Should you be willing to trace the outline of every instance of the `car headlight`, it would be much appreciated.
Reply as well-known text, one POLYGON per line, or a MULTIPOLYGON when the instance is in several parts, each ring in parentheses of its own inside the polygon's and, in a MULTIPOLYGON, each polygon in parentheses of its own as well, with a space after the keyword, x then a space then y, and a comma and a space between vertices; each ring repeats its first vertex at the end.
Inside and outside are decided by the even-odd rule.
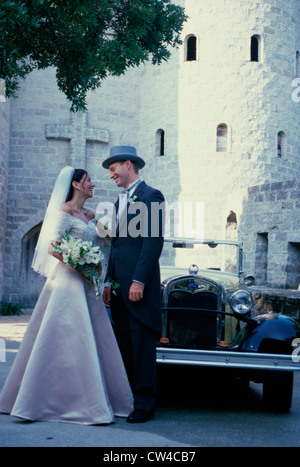
POLYGON ((244 315, 248 314, 251 310, 253 306, 253 300, 251 295, 248 291, 244 290, 239 290, 234 293, 233 294, 230 299, 230 305, 233 311, 238 314, 243 315, 244 315))

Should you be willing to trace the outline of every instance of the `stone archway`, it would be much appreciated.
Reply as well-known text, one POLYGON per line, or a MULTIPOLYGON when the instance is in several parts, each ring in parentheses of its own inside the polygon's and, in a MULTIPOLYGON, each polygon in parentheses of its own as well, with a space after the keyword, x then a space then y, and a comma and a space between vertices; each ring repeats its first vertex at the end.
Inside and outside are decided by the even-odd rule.
POLYGON ((41 291, 45 283, 45 279, 33 270, 31 267, 35 249, 41 228, 42 223, 40 223, 27 232, 24 236, 21 242, 21 279, 20 288, 22 292, 20 295, 21 301, 21 306, 25 308, 34 308, 41 291))

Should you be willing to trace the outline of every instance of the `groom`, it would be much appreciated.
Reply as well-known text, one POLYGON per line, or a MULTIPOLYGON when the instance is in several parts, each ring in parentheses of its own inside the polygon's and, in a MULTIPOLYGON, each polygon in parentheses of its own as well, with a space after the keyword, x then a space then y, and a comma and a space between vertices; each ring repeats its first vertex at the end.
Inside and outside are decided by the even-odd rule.
POLYGON ((161 192, 152 188, 139 179, 139 170, 145 166, 143 159, 138 156, 135 148, 131 146, 116 146, 111 149, 109 158, 103 162, 103 167, 110 170, 110 179, 114 180, 118 187, 124 188, 126 192, 119 195, 119 199, 116 203, 117 219, 116 237, 113 238, 107 276, 120 285, 113 294, 109 286, 104 289, 103 297, 105 304, 110 306, 116 336, 127 372, 134 396, 134 410, 127 419, 127 423, 136 423, 145 422, 153 418, 156 399, 156 340, 161 334, 161 311, 159 259, 163 245, 163 209, 164 198, 161 192))

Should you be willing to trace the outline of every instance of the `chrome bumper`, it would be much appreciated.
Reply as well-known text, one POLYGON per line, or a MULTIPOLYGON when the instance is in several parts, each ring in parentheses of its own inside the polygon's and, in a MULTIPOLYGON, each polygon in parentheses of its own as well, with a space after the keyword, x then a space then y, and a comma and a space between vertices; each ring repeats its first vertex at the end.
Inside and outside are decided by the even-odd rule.
POLYGON ((253 370, 300 371, 300 366, 299 358, 293 359, 293 355, 267 354, 246 352, 224 351, 212 351, 196 350, 182 349, 160 348, 157 348, 157 363, 162 364, 186 365, 208 367, 220 367, 237 368, 253 370))

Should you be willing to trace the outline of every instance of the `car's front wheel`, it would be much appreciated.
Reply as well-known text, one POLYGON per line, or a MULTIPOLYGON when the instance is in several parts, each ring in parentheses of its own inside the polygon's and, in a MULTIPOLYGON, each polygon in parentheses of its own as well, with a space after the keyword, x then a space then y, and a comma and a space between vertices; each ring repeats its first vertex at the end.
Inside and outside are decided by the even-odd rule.
POLYGON ((270 371, 266 372, 263 384, 263 402, 266 409, 274 412, 281 413, 288 412, 290 409, 292 404, 293 388, 293 372, 277 371, 270 371))

